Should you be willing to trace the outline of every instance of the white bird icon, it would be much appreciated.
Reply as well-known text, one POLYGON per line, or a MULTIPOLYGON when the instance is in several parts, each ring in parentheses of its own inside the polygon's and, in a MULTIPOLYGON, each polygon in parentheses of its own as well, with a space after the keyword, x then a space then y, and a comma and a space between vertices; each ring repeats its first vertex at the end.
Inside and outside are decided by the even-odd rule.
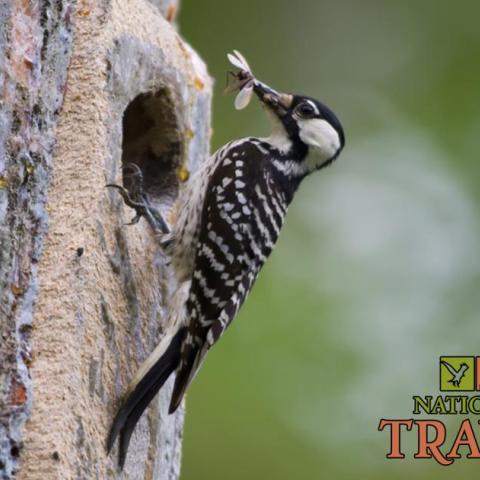
POLYGON ((458 388, 466 372, 469 368, 469 366, 464 362, 461 363, 459 368, 455 369, 451 364, 443 360, 440 362, 445 366, 452 376, 452 377, 448 382, 454 384, 452 385, 458 388))

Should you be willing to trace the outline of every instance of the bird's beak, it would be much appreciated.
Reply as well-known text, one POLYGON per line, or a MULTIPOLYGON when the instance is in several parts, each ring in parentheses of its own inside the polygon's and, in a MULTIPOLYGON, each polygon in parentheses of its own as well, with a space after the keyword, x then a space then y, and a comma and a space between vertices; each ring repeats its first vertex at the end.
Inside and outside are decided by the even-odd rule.
POLYGON ((267 85, 255 79, 254 86, 254 91, 263 104, 270 109, 275 113, 280 116, 285 115, 291 106, 293 101, 293 96, 289 94, 280 93, 271 88, 267 85))

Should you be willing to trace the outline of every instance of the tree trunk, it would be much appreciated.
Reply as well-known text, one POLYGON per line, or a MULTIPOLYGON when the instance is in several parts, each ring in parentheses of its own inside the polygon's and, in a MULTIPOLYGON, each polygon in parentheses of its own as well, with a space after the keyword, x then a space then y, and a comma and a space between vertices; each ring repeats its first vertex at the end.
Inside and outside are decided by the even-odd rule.
MULTIPOLYGON (((140 165, 151 200, 175 221, 174 201, 182 192, 182 184, 208 155, 211 83, 202 61, 180 37, 172 24, 177 8, 175 0, 0 0, 0 441, 0 479, 120 479, 115 456, 106 457, 105 438, 120 398, 140 363, 153 350, 171 313, 170 299, 175 288, 174 277, 144 219, 134 226, 124 226, 134 214, 123 202, 117 192, 104 187, 107 183, 122 183, 121 166, 132 161, 140 165)), ((167 384, 136 427, 122 479, 177 479, 179 474, 183 409, 169 417, 167 410, 171 383, 167 384)))

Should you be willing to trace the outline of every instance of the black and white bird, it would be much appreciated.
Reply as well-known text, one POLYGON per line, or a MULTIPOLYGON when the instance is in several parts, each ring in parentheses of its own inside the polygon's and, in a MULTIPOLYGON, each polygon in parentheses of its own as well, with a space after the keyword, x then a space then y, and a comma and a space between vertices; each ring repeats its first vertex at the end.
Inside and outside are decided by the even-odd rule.
MULTIPOLYGON (((332 111, 319 101, 306 96, 279 93, 256 79, 243 56, 236 52, 228 58, 240 70, 234 75, 235 89, 239 91, 235 103, 237 108, 245 107, 253 94, 257 96, 272 121, 273 132, 266 138, 250 137, 228 143, 213 155, 191 179, 178 207, 179 217, 165 245, 180 286, 176 294, 179 306, 170 324, 170 331, 140 368, 130 385, 111 427, 107 445, 109 451, 119 436, 119 465, 123 467, 131 435, 142 413, 171 374, 176 372, 169 412, 174 412, 180 404, 187 388, 197 372, 210 348, 215 344, 235 317, 254 283, 260 270, 274 247, 285 219, 288 207, 303 179, 313 172, 331 164, 337 157, 346 143, 342 126, 332 111)), ((153 224, 158 216, 147 202, 133 201, 122 187, 118 187, 128 204, 153 224)))

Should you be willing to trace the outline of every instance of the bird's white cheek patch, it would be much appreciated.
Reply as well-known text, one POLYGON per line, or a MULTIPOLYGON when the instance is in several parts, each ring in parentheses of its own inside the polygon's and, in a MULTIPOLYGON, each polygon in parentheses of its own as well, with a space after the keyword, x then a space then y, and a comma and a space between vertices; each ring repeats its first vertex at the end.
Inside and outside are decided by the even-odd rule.
POLYGON ((308 120, 299 120, 299 135, 302 141, 312 149, 314 154, 318 157, 320 161, 325 161, 330 159, 336 154, 340 147, 340 140, 337 132, 327 121, 320 119, 312 119, 308 120))

